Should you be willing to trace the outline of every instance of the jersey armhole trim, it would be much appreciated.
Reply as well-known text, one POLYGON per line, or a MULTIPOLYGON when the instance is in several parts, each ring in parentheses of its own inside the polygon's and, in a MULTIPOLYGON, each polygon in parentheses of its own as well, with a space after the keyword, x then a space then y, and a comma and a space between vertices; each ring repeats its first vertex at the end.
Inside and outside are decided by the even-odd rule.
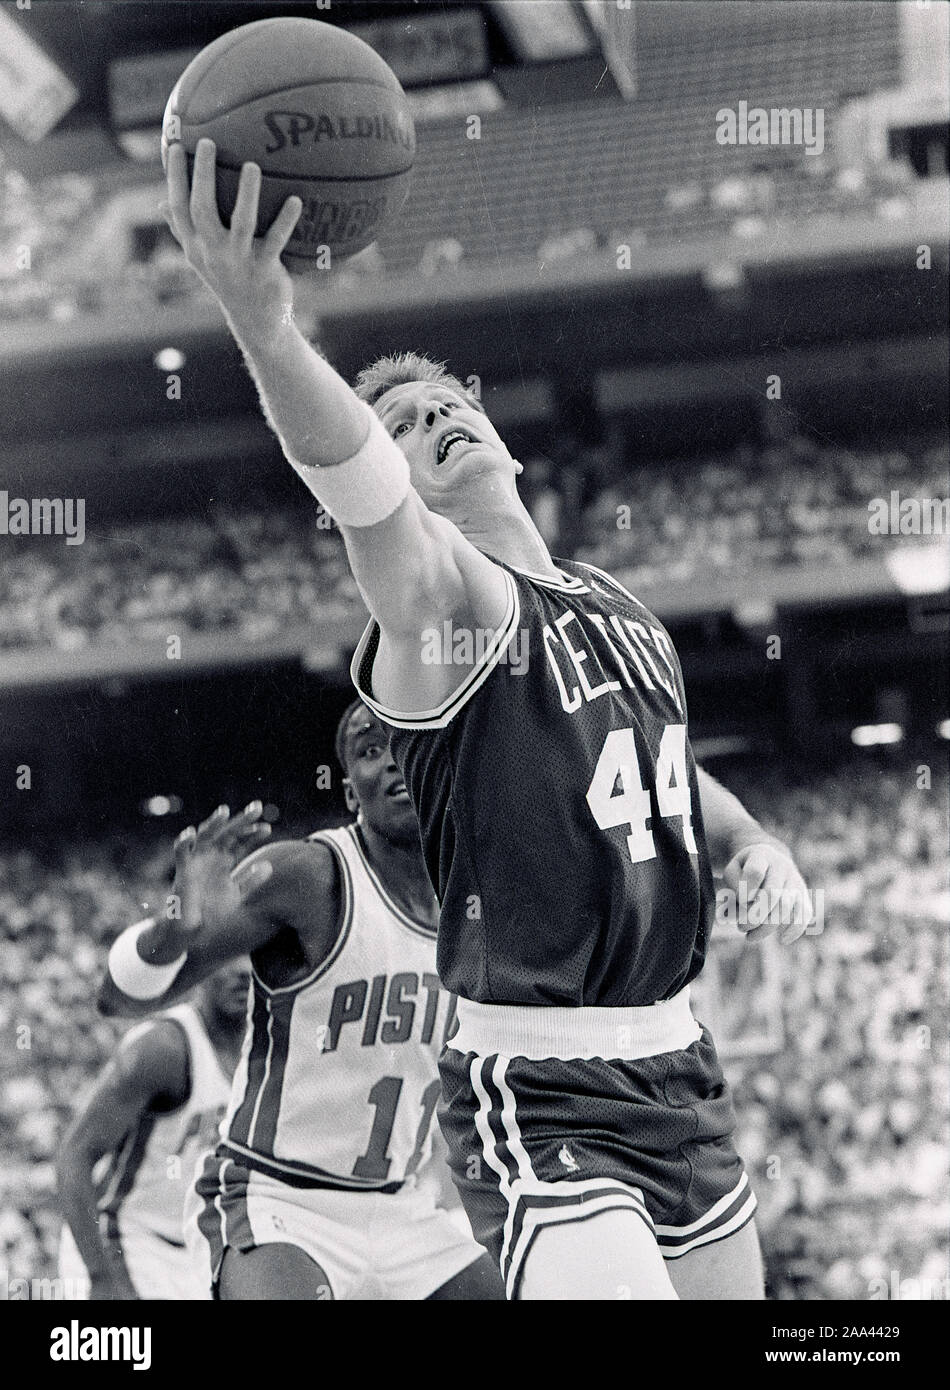
POLYGON ((512 565, 509 567, 520 575, 545 588, 558 592, 572 593, 577 594, 589 592, 589 587, 580 577, 571 575, 558 564, 556 564, 561 578, 557 579, 512 565))
POLYGON ((585 561, 573 561, 591 571, 600 578, 606 581, 622 594, 629 599, 640 609, 644 608, 644 604, 613 576, 596 566, 585 561))
POLYGON ((520 604, 516 586, 509 572, 499 567, 504 576, 508 597, 506 611, 501 623, 492 635, 484 653, 474 664, 456 689, 435 709, 412 712, 396 710, 377 701, 368 691, 369 676, 364 680, 363 669, 367 662, 374 636, 378 647, 378 625, 372 619, 361 637, 351 664, 351 678, 360 697, 384 722, 398 728, 415 729, 433 729, 446 727, 478 690, 501 660, 516 633, 520 617, 520 604))
POLYGON ((350 870, 342 853, 330 838, 317 831, 307 837, 308 842, 316 841, 328 847, 340 871, 343 899, 342 921, 340 929, 327 955, 314 968, 310 973, 299 980, 284 986, 269 986, 262 980, 252 964, 251 968, 255 987, 268 998, 273 998, 295 994, 312 985, 328 971, 340 956, 350 935, 353 919, 354 895, 350 870))

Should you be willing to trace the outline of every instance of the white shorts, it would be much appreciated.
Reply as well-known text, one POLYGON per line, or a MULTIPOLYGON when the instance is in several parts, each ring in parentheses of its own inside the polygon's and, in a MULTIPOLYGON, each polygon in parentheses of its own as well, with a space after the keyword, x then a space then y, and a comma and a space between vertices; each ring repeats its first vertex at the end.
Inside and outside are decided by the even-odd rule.
MULTIPOLYGON (((118 1220, 118 1241, 110 1239, 109 1244, 117 1245, 133 1288, 141 1299, 170 1300, 207 1300, 211 1296, 206 1286, 196 1274, 193 1261, 186 1246, 173 1244, 153 1233, 123 1221, 120 1213, 118 1220)), ((66 1288, 74 1291, 71 1296, 80 1299, 89 1299, 89 1279, 88 1272, 68 1226, 64 1224, 61 1232, 58 1261, 60 1278, 67 1282, 66 1288)))
POLYGON ((272 1242, 298 1246, 323 1269, 327 1282, 324 1298, 336 1300, 423 1300, 484 1255, 461 1211, 450 1212, 436 1205, 436 1185, 420 1183, 393 1193, 344 1191, 293 1187, 267 1175, 248 1169, 221 1152, 206 1157, 185 1205, 185 1238, 207 1289, 215 1286, 226 1249, 248 1250, 272 1242))

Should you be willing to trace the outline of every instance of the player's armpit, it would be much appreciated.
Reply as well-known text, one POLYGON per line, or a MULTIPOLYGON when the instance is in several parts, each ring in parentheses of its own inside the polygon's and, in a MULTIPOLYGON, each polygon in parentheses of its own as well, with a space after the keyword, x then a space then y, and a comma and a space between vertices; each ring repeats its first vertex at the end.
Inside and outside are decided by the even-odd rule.
POLYGON ((371 613, 381 629, 372 675, 373 695, 382 705, 403 711, 426 711, 436 708, 454 693, 502 625, 510 606, 510 590, 505 571, 472 545, 450 521, 429 511, 413 491, 396 513, 375 527, 343 531, 353 571, 371 613))
POLYGON ((370 612, 386 637, 398 642, 419 641, 419 633, 430 624, 450 620, 492 629, 501 623, 506 609, 507 594, 503 570, 468 541, 452 522, 428 509, 415 489, 410 491, 398 508, 389 516, 371 527, 341 527, 355 580, 370 612))

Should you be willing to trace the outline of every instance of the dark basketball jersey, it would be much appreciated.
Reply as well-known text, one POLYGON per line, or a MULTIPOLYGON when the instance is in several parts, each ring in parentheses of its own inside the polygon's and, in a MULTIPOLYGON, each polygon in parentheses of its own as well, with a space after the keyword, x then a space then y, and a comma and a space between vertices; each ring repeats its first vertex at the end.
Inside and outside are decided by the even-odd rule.
POLYGON ((562 579, 541 578, 502 564, 509 588, 508 612, 497 633, 466 633, 449 626, 423 633, 423 659, 469 658, 473 642, 479 658, 449 700, 430 712, 407 714, 385 707, 372 697, 371 675, 380 630, 371 621, 353 658, 352 675, 360 695, 392 729, 391 746, 419 819, 424 858, 441 905, 437 968, 445 988, 477 1002, 538 1005, 643 1006, 671 997, 697 974, 702 965, 714 899, 678 658, 666 630, 639 601, 603 572, 578 562, 557 561, 562 579))

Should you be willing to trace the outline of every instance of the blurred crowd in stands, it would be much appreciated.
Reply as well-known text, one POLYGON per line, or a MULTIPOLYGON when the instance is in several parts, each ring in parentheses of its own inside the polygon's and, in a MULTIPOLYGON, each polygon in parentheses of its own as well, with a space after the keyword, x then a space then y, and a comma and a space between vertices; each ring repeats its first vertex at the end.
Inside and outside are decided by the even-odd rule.
MULTIPOLYGON (((899 1280, 927 1279, 946 1298, 948 1202, 947 1151, 947 929, 950 913, 947 873, 947 778, 933 749, 930 788, 920 786, 922 755, 877 760, 861 755, 832 773, 744 761, 714 769, 772 829, 793 845, 811 888, 825 891, 824 930, 780 951, 781 986, 774 997, 784 1025, 784 1042, 776 1054, 728 1062, 739 1119, 738 1141, 760 1201, 759 1218, 772 1295, 784 1299, 869 1299, 897 1270, 899 1280)), ((109 943, 117 931, 165 893, 171 844, 128 831, 98 841, 37 843, 29 850, 0 850, 0 1036, 3 1040, 0 1119, 0 1276, 37 1278, 51 1274, 59 1224, 54 1189, 55 1149, 69 1116, 112 1047, 121 1025, 97 1017, 93 1002, 109 943)))
MULTIPOLYGON (((522 491, 544 537, 555 554, 584 560, 623 574, 630 585, 646 593, 663 583, 807 564, 841 566, 917 539, 871 534, 868 503, 897 489, 903 496, 941 498, 947 495, 947 444, 927 439, 882 449, 849 450, 797 436, 782 444, 764 447, 743 444, 725 456, 679 462, 625 464, 621 458, 599 458, 597 473, 539 458, 527 459, 522 491)), ((243 511, 223 506, 208 515, 99 526, 89 514, 83 545, 68 546, 59 537, 5 537, 0 552, 0 649, 48 648, 66 653, 98 643, 117 646, 193 633, 229 633, 248 643, 273 637, 293 627, 362 610, 337 533, 301 493, 300 507, 265 504, 243 511)))
MULTIPOLYGON (((742 164, 741 171, 702 177, 702 162, 663 185, 650 171, 670 165, 669 151, 637 148, 642 167, 632 171, 629 160, 615 168, 604 154, 617 144, 616 108, 594 102, 587 147, 576 150, 577 169, 564 170, 565 151, 549 131, 551 149, 538 150, 538 132, 513 125, 486 156, 506 142, 511 147, 497 169, 479 170, 477 209, 459 205, 469 191, 460 183, 457 197, 446 197, 446 187, 458 183, 459 144, 455 129, 428 133, 428 155, 415 171, 413 199, 401 221, 370 248, 333 272, 350 284, 367 278, 446 276, 465 268, 587 260, 592 266, 614 264, 618 245, 626 245, 634 256, 641 247, 715 236, 746 242, 823 217, 854 215, 885 223, 910 217, 920 183, 908 162, 890 161, 865 167, 839 167, 826 156, 808 159, 781 149, 742 164), (597 119, 609 125, 598 134, 597 119)), ((90 316, 131 321, 156 314, 166 305, 211 302, 157 213, 164 186, 151 182, 113 192, 96 174, 64 173, 34 183, 0 161, 0 320, 63 323, 90 316)), ((714 145, 711 113, 705 134, 713 164, 729 153, 714 145)), ((676 147, 675 168, 693 142, 686 136, 676 147)))

